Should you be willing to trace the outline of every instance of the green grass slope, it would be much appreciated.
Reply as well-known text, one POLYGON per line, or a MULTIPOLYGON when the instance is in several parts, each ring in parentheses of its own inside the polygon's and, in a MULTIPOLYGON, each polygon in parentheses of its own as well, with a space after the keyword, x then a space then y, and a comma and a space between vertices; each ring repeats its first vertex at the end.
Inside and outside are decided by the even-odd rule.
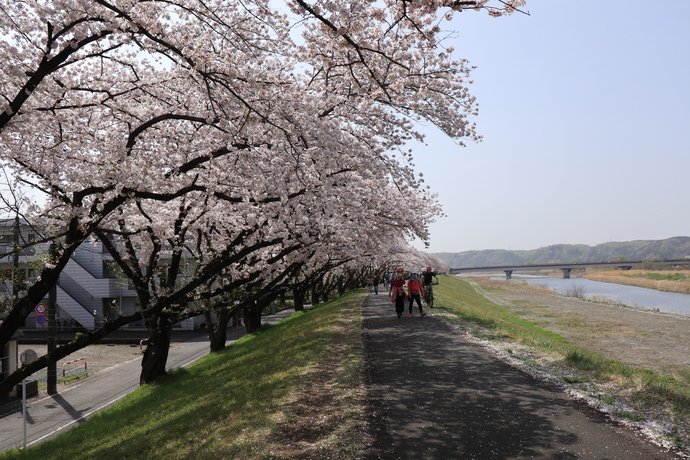
POLYGON ((212 354, 184 369, 177 370, 154 384, 143 386, 112 407, 97 414, 86 422, 55 439, 24 451, 14 450, 0 455, 1 459, 175 459, 190 458, 216 459, 320 458, 325 451, 337 458, 357 458, 363 434, 359 387, 361 355, 360 316, 363 293, 358 292, 318 306, 305 313, 295 313, 290 318, 242 339, 221 352, 212 354))

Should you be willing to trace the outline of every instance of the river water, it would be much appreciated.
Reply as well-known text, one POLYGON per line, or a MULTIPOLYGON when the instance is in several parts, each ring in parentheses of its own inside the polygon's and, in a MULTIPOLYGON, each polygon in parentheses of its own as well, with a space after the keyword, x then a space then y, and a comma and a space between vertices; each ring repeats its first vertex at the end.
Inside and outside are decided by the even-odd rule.
MULTIPOLYGON (((576 288, 582 290, 585 298, 600 298, 604 297, 610 301, 628 306, 690 316, 690 294, 675 293, 618 284, 594 281, 583 278, 575 278, 565 279, 557 277, 550 277, 530 275, 520 275, 512 274, 513 279, 525 280, 529 284, 543 286, 551 290, 564 294, 576 288)), ((497 274, 496 279, 506 279, 504 274, 501 278, 497 274)))

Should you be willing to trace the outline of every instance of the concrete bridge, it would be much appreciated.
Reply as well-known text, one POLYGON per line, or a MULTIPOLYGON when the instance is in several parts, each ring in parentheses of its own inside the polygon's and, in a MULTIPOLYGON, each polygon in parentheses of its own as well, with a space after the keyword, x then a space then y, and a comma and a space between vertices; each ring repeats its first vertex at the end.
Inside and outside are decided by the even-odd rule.
POLYGON ((526 271, 549 270, 559 269, 563 271, 563 278, 568 279, 572 270, 578 268, 597 268, 612 267, 620 269, 627 270, 643 265, 647 265, 651 262, 655 265, 690 265, 690 259, 669 259, 669 260, 606 262, 576 263, 564 263, 560 264, 556 263, 503 266, 489 266, 458 268, 451 268, 450 272, 454 274, 474 272, 488 272, 503 271, 506 275, 506 279, 511 279, 514 271, 526 271))

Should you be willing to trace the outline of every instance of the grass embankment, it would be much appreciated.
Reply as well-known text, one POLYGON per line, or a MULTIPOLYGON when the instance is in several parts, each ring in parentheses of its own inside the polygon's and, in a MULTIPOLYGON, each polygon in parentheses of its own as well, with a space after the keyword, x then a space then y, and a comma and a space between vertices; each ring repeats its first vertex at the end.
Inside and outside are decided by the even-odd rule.
POLYGON ((306 313, 296 313, 286 320, 243 338, 223 351, 208 356, 187 368, 175 371, 153 384, 141 387, 113 407, 97 414, 86 422, 55 439, 23 451, 16 450, 0 455, 1 459, 70 459, 137 458, 156 459, 201 458, 205 459, 358 458, 364 435, 360 399, 361 342, 360 337, 360 309, 364 294, 360 292, 315 307, 306 313))
POLYGON ((606 394, 595 389, 590 396, 610 405, 628 408, 613 415, 635 421, 643 421, 652 410, 657 417, 660 412, 665 422, 676 424, 675 433, 668 435, 670 442, 678 446, 688 447, 690 432, 687 427, 690 423, 690 384, 670 376, 660 375, 650 370, 637 368, 601 356, 582 347, 567 343, 560 335, 544 329, 537 324, 519 317, 519 311, 505 306, 498 305, 476 291, 470 283, 453 276, 444 276, 434 291, 437 305, 452 314, 451 321, 456 317, 462 320, 459 324, 466 327, 465 321, 482 327, 468 330, 471 335, 494 342, 515 343, 525 346, 550 362, 553 368, 567 369, 576 371, 563 373, 561 379, 565 384, 607 386, 606 394))
POLYGON ((594 281, 598 281, 629 285, 664 291, 683 293, 690 293, 690 270, 613 270, 588 270, 584 272, 583 277, 594 281))
MULTIPOLYGON (((359 458, 365 439, 362 411, 360 377, 362 354, 360 335, 360 307, 364 293, 355 293, 295 315, 287 320, 244 338, 223 351, 209 356, 129 395, 116 405, 53 440, 23 451, 16 450, 0 455, 0 459, 145 458, 149 459, 192 458, 274 459, 301 458, 359 458)), ((448 319, 470 329, 471 334, 491 341, 512 344, 519 343, 554 362, 578 371, 561 378, 566 384, 583 385, 604 382, 610 390, 593 392, 592 396, 609 405, 623 399, 625 409, 613 415, 635 421, 644 420, 648 412, 663 413, 664 421, 676 425, 676 432, 668 438, 678 446, 687 447, 690 431, 682 421, 690 419, 690 391, 687 383, 643 369, 634 368, 567 343, 561 336, 519 316, 519 311, 495 304, 479 293, 468 283, 453 276, 445 276, 435 289, 436 305, 451 313, 448 319)))

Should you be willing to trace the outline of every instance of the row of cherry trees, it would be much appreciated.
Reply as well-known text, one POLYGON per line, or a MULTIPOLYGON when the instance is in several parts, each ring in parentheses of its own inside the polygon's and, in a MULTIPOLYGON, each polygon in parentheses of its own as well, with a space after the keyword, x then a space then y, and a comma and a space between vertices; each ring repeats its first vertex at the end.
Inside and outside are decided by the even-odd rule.
POLYGON ((104 243, 122 273, 134 284, 142 310, 118 317, 23 368, 0 383, 1 393, 27 375, 131 322, 144 318, 155 335, 145 354, 142 381, 149 381, 164 372, 170 328, 181 318, 232 300, 234 305, 255 309, 285 289, 297 289, 355 267, 412 237, 428 239, 427 226, 441 212, 435 197, 415 174, 411 154, 403 148, 410 139, 424 139, 415 129, 415 120, 430 122, 459 143, 477 138, 470 119, 477 107, 467 88, 468 62, 451 59, 450 50, 442 48, 442 25, 463 9, 487 10, 492 15, 511 13, 524 2, 389 0, 384 2, 175 0, 56 0, 14 2, 0 7, 0 53, 5 64, 0 71, 0 153, 5 169, 14 173, 13 183, 27 186, 42 197, 24 213, 27 220, 48 229, 37 242, 54 242, 58 249, 12 302, 0 327, 0 347, 6 343, 52 286, 77 246, 91 239, 104 243))

